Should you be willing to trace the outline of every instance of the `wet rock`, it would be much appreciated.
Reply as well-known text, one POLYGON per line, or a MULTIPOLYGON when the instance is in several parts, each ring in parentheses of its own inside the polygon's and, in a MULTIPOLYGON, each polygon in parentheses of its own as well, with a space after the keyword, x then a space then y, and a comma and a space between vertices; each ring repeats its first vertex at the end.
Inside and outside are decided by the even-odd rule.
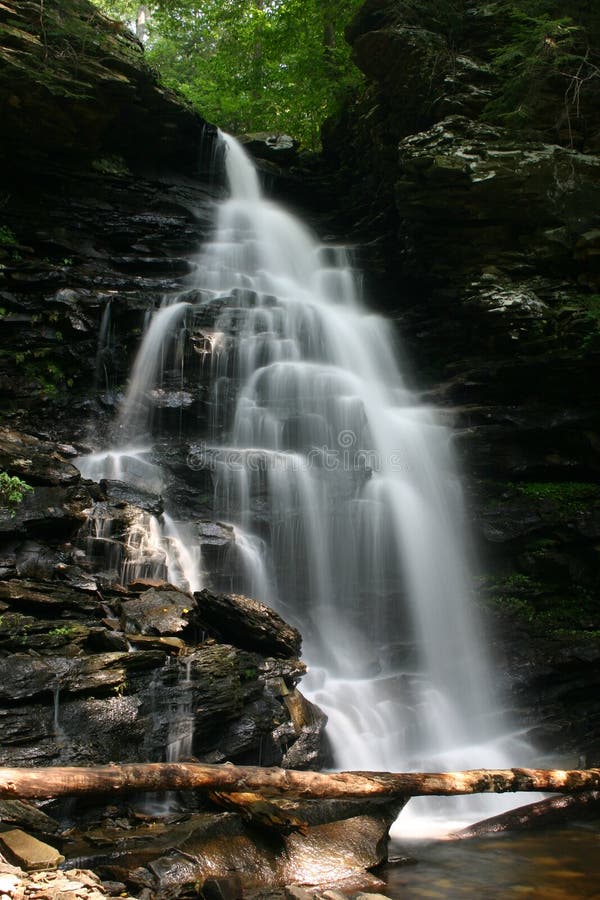
POLYGON ((24 613, 29 612, 38 614, 44 610, 51 610, 54 615, 67 611, 78 612, 82 614, 95 612, 99 605, 99 600, 93 591, 76 589, 56 581, 36 581, 25 579, 12 579, 0 583, 0 599, 7 603, 10 607, 24 613))
POLYGON ((128 639, 123 633, 113 629, 96 626, 89 629, 88 637, 86 643, 86 648, 94 652, 127 652, 130 648, 128 639))
POLYGON ((4 823, 14 824, 25 827, 29 830, 48 835, 55 834, 60 828, 59 822, 52 818, 29 802, 2 798, 0 802, 0 820, 4 823))
POLYGON ((144 649, 159 649, 175 655, 182 653, 185 649, 186 645, 184 641, 178 638, 174 637, 139 635, 127 634, 126 638, 134 647, 144 649))
POLYGON ((367 870, 385 859, 388 828, 402 806, 402 801, 388 804, 364 802, 358 803, 293 803, 289 809, 295 817, 310 822, 307 836, 298 834, 282 835, 274 842, 258 838, 236 813, 202 813, 194 815, 182 825, 176 847, 166 844, 168 834, 153 844, 150 836, 128 832, 121 845, 120 860, 113 858, 102 866, 107 872, 118 866, 126 866, 146 855, 143 868, 135 873, 135 881, 160 896, 176 896, 218 873, 240 879, 244 891, 265 888, 282 888, 286 885, 321 886, 326 889, 346 880, 356 890, 368 883, 367 870))
POLYGON ((80 479, 79 471, 68 460, 63 457, 56 446, 48 441, 43 441, 33 435, 24 433, 3 426, 0 430, 0 468, 25 480, 30 484, 51 486, 76 484, 80 479))
POLYGON ((14 515, 0 509, 0 534, 20 533, 41 536, 57 536, 68 537, 85 519, 84 509, 89 505, 90 497, 85 487, 74 486, 69 488, 55 487, 36 487, 31 493, 27 493, 14 512, 14 515))
POLYGON ((163 510, 163 503, 161 498, 149 491, 145 491, 138 486, 134 487, 124 482, 104 479, 100 483, 100 487, 104 491, 110 502, 116 506, 123 505, 138 508, 156 516, 162 515, 163 510))
POLYGON ((290 716, 297 739, 291 744, 282 761, 283 768, 320 770, 324 767, 332 764, 332 754, 325 732, 327 718, 320 708, 306 699, 297 688, 295 688, 283 697, 284 702, 290 716))
POLYGON ((201 888, 201 894, 205 900, 241 900, 243 893, 241 878, 234 876, 219 878, 210 878, 205 880, 201 888))
POLYGON ((29 871, 57 868, 60 863, 64 861, 64 857, 54 848, 18 829, 13 829, 5 831, 0 831, 0 845, 5 853, 18 865, 29 871))
POLYGON ((296 160, 299 142, 287 134, 274 134, 266 132, 260 133, 250 133, 241 135, 239 139, 252 156, 282 165, 289 165, 296 160))
POLYGON ((71 694, 114 691, 124 686, 129 676, 137 671, 154 668, 164 660, 164 655, 158 651, 146 651, 133 654, 125 653, 102 653, 70 659, 59 656, 44 658, 22 654, 15 654, 0 660, 0 699, 14 701, 34 698, 46 694, 53 695, 57 687, 71 694))
POLYGON ((396 199, 404 227, 407 265, 419 255, 424 260, 434 254, 436 262, 428 277, 442 278, 451 258, 456 279, 456 266, 472 270, 474 262, 479 269, 487 264, 500 267, 507 272, 518 272, 518 255, 548 259, 553 265, 573 266, 576 243, 587 222, 592 220, 598 199, 600 161, 595 157, 557 146, 517 139, 506 130, 476 122, 464 117, 452 116, 438 123, 428 130, 405 138, 399 145, 399 178, 396 184, 396 199), (564 243, 556 244, 554 231, 559 225, 564 228, 564 243), (430 249, 407 250, 423 239, 430 249), (448 223, 451 219, 457 225, 452 230, 448 247, 448 223), (511 198, 510 206, 502 201, 508 194, 511 198), (443 210, 443 238, 440 217, 443 210), (441 255, 436 248, 444 243, 441 255), (465 240, 470 246, 466 254, 465 240))
POLYGON ((6 652, 32 652, 42 655, 62 655, 66 657, 78 655, 83 644, 87 641, 90 634, 90 628, 80 621, 63 619, 59 620, 46 620, 17 613, 6 612, 0 619, 0 648, 6 652))
POLYGON ((212 634, 245 649, 253 650, 277 657, 298 657, 301 646, 301 637, 298 631, 289 625, 273 610, 256 600, 236 594, 212 594, 207 589, 195 594, 198 605, 198 617, 201 624, 212 634))
POLYGON ((131 634, 138 633, 144 635, 175 636, 179 635, 189 627, 190 617, 194 612, 195 602, 191 597, 174 588, 167 590, 158 590, 153 588, 144 592, 137 599, 122 601, 121 606, 121 618, 123 630, 131 634))

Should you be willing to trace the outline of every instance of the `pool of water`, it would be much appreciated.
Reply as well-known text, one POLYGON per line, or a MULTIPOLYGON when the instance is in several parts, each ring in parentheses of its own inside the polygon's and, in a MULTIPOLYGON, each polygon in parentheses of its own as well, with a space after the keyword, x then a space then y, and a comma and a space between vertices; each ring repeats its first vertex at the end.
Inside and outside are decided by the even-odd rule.
POLYGON ((600 900, 600 819, 593 821, 531 832, 459 841, 394 841, 390 849, 390 856, 409 857, 417 861, 409 865, 388 865, 379 874, 387 883, 387 895, 396 900, 416 900, 422 898, 457 900, 488 898, 534 898, 538 900, 574 900, 596 898, 600 900))

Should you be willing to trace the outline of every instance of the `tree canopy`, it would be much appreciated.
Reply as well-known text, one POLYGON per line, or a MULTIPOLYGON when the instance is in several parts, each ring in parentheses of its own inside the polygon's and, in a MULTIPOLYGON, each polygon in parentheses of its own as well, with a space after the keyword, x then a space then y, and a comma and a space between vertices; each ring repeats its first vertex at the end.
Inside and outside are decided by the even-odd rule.
POLYGON ((180 91, 208 119, 223 128, 234 132, 270 130, 291 133, 309 147, 317 147, 321 122, 335 110, 347 91, 363 78, 350 61, 349 49, 343 37, 343 29, 362 0, 168 0, 142 4, 134 0, 94 0, 106 14, 124 21, 134 28, 142 15, 149 61, 160 71, 164 83, 180 91))

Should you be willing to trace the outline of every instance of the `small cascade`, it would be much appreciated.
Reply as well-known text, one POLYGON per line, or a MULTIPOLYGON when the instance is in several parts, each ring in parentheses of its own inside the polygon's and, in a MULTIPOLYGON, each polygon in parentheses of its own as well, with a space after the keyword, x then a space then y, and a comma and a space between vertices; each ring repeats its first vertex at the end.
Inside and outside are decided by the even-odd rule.
POLYGON ((105 305, 100 324, 97 346, 96 363, 96 384, 98 387, 103 386, 106 395, 110 397, 111 391, 110 374, 110 361, 112 338, 111 305, 110 298, 105 305))
MULTIPOLYGON (((149 690, 150 715, 152 726, 147 736, 147 758, 152 761, 163 762, 177 762, 192 757, 195 722, 194 686, 192 668, 193 660, 190 656, 176 659, 167 656, 164 666, 155 672, 149 690)), ((163 816, 179 809, 180 805, 177 792, 172 791, 167 792, 143 794, 138 801, 138 806, 148 815, 163 816)))
POLYGON ((150 461, 152 447, 139 447, 132 446, 120 449, 113 449, 79 457, 74 461, 83 477, 94 481, 109 480, 119 481, 155 494, 160 494, 163 487, 163 478, 160 469, 150 461))
POLYGON ((143 579, 154 581, 166 581, 188 592, 200 591, 202 587, 200 546, 194 544, 190 525, 177 523, 166 513, 156 516, 139 509, 131 518, 125 520, 114 518, 114 511, 104 502, 98 502, 88 513, 84 542, 88 559, 93 561, 95 569, 103 575, 107 582, 125 585, 143 579))
POLYGON ((195 545, 190 526, 176 523, 166 512, 162 514, 162 543, 166 550, 166 556, 168 581, 191 592, 202 590, 200 548, 198 544, 195 545))
POLYGON ((53 700, 54 714, 53 722, 54 728, 54 733, 58 740, 62 738, 64 734, 60 725, 59 717, 60 705, 60 681, 57 675, 54 683, 53 692, 54 702, 53 700))
POLYGON ((166 749, 166 762, 176 762, 191 757, 193 753, 193 743, 195 720, 194 715, 193 692, 193 684, 191 676, 191 659, 184 659, 177 662, 178 670, 177 681, 172 702, 166 749))
POLYGON ((269 604, 274 602, 273 591, 273 586, 267 570, 266 560, 267 556, 267 550, 264 540, 255 535, 244 533, 240 527, 233 527, 234 545, 239 555, 244 584, 244 588, 249 596, 261 598, 263 602, 269 604))
POLYGON ((69 739, 60 722, 60 701, 61 679, 59 674, 57 674, 52 685, 53 701, 53 727, 54 737, 58 751, 58 757, 59 761, 68 761, 67 751, 69 744, 69 739))
POLYGON ((146 431, 151 408, 148 395, 155 388, 158 377, 167 367, 167 344, 172 354, 171 364, 177 369, 181 367, 185 329, 180 327, 185 313, 191 306, 186 302, 175 302, 161 307, 153 316, 148 327, 140 350, 135 361, 126 395, 119 411, 118 426, 121 435, 138 437, 146 431), (175 337, 174 341, 168 339, 175 337))

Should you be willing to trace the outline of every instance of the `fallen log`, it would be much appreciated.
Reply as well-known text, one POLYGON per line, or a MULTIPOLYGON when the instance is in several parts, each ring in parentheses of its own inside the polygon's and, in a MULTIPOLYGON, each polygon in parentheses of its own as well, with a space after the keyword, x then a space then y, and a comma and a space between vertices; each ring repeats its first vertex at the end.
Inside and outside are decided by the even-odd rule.
POLYGON ((249 766, 213 765, 194 763, 149 763, 82 767, 0 768, 0 796, 36 799, 87 794, 140 791, 202 790, 206 791, 259 793, 263 796, 309 799, 359 799, 396 796, 457 795, 480 793, 535 792, 575 793, 600 790, 600 768, 581 770, 551 770, 518 768, 497 770, 487 769, 441 773, 393 773, 359 772, 324 773, 249 766))
POLYGON ((591 791, 548 798, 541 801, 516 808, 496 816, 477 822, 449 836, 454 839, 463 839, 484 837, 501 833, 519 831, 547 826, 551 826, 584 816, 597 816, 600 811, 600 792, 591 791))

